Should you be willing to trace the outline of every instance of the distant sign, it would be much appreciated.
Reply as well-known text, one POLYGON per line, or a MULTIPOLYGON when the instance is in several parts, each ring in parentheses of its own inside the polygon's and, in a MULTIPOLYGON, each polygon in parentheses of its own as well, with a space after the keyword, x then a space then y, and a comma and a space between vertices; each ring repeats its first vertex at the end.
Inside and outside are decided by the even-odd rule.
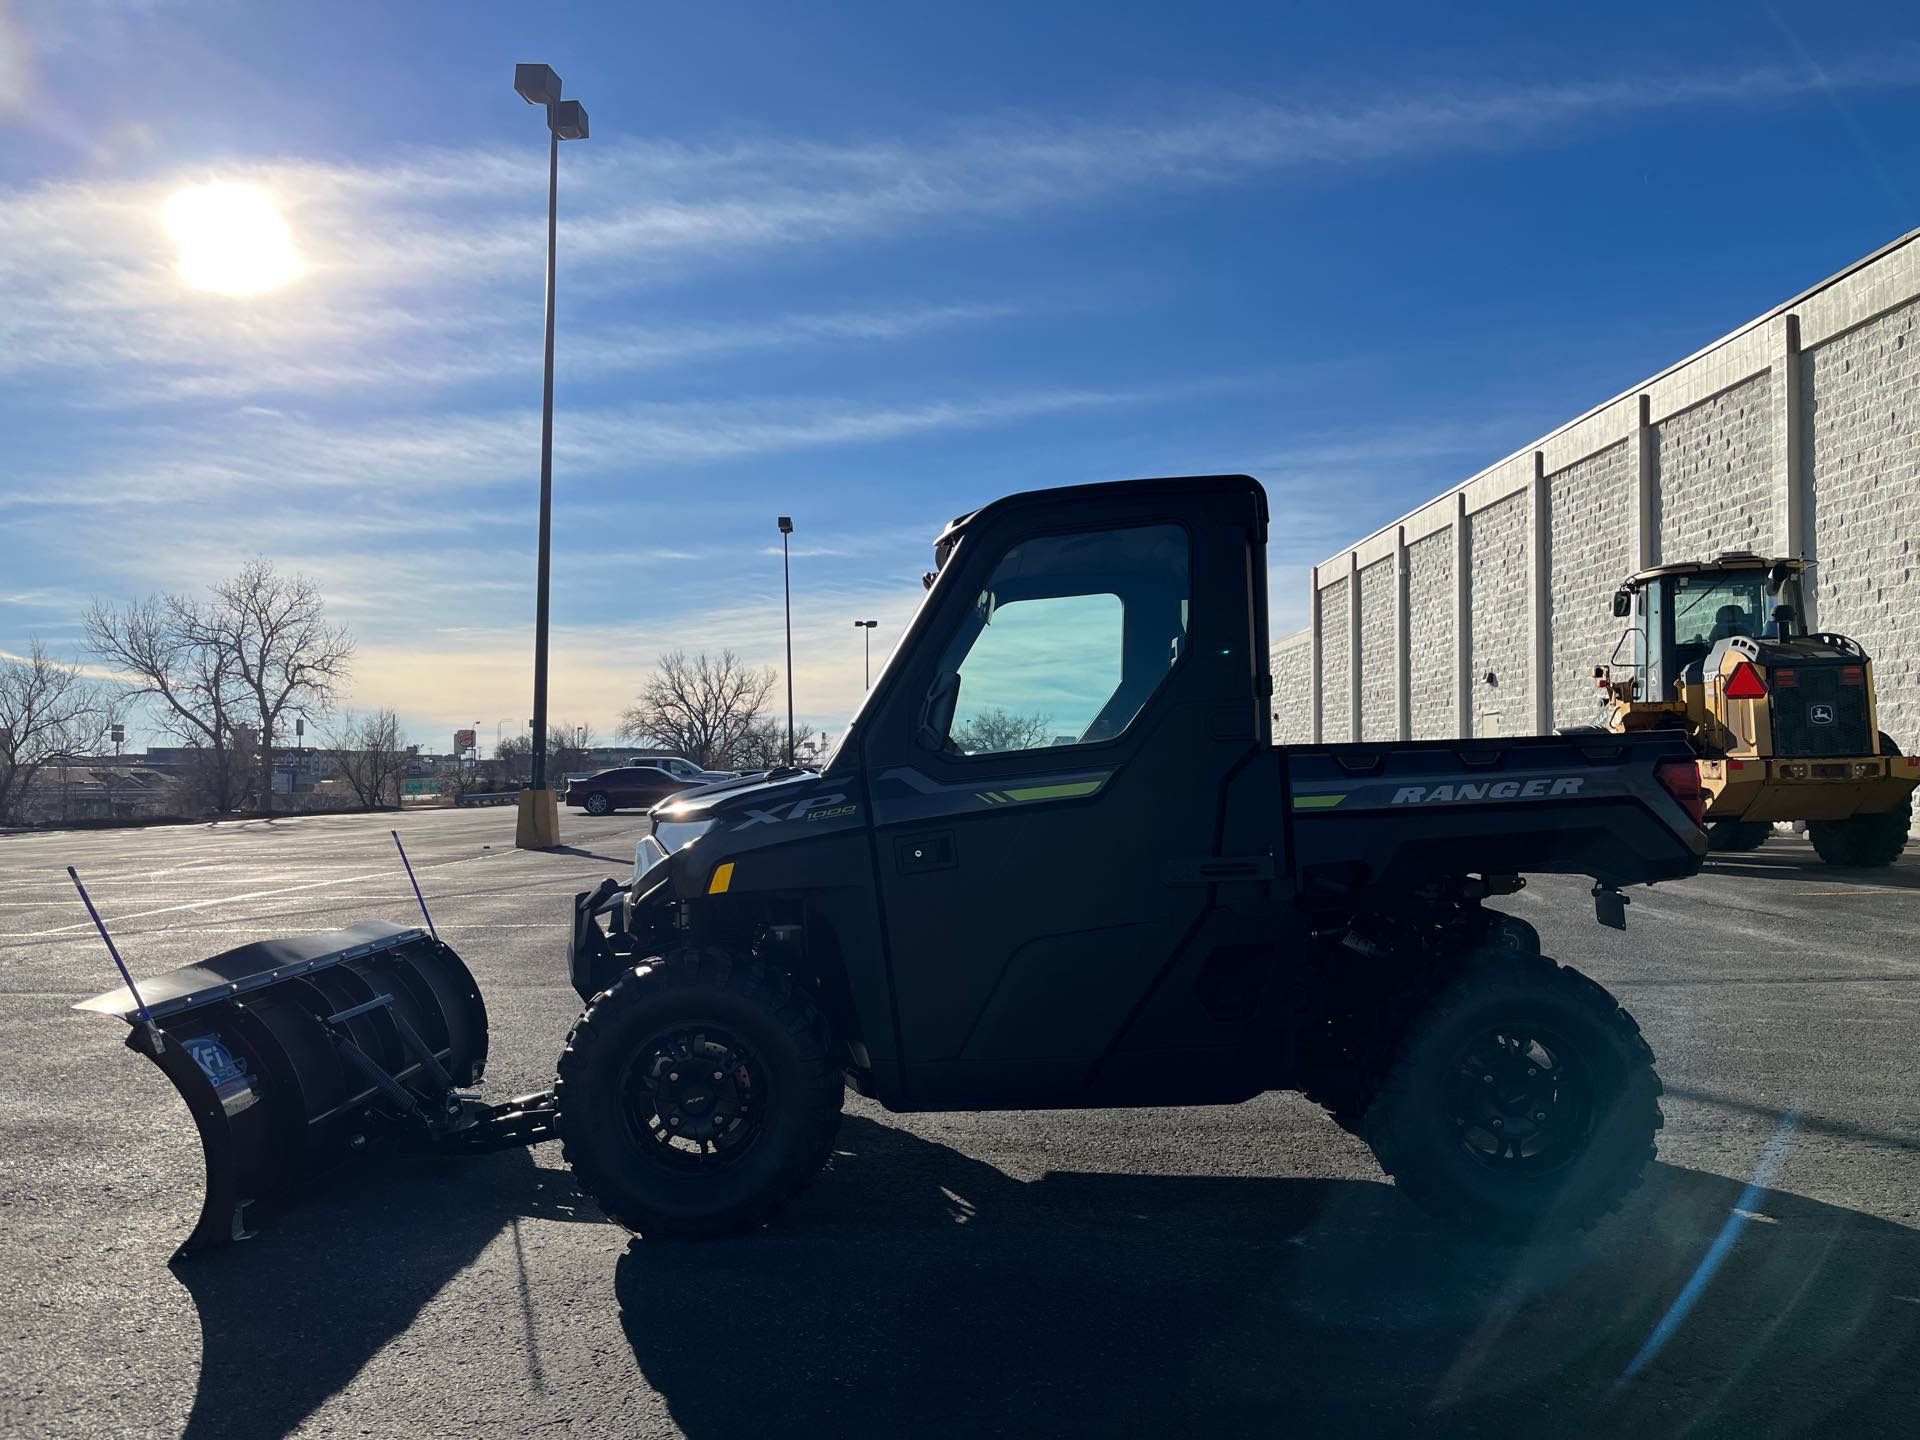
POLYGON ((476 748, 476 731, 472 729, 465 729, 454 732, 454 746, 456 753, 464 752, 476 748))

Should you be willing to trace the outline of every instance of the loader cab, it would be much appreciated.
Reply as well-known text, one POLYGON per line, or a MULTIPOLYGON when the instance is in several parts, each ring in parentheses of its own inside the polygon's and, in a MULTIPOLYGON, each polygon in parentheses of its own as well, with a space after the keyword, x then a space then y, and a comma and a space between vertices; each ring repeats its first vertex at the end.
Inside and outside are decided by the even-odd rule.
POLYGON ((1682 682, 1699 683, 1701 665, 1721 641, 1738 636, 1758 640, 1788 639, 1806 634, 1801 579, 1805 564, 1793 559, 1770 560, 1750 552, 1725 552, 1715 560, 1658 566, 1630 577, 1614 595, 1614 616, 1630 621, 1612 657, 1614 670, 1631 674, 1634 700, 1656 702, 1677 700, 1682 682))

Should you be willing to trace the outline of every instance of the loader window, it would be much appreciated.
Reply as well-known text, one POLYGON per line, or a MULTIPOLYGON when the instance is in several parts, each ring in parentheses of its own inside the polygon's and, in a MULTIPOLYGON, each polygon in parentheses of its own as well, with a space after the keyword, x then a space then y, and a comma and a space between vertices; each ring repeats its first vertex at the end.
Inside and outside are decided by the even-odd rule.
POLYGON ((1002 559, 949 647, 943 671, 958 674, 959 690, 947 736, 947 754, 987 755, 1096 742, 1121 735, 1184 653, 1189 541, 1178 526, 1148 526, 1033 539, 1014 546, 1002 559))

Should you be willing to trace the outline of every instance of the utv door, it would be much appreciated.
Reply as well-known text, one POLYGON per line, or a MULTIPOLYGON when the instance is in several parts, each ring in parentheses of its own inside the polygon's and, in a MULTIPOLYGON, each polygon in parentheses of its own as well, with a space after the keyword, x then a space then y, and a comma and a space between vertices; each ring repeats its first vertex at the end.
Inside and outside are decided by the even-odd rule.
POLYGON ((1171 1092, 1214 1093, 1236 1026, 1191 994, 1214 891, 1201 880, 1221 832, 1228 777, 1265 748, 1264 496, 1251 480, 1183 482, 1165 491, 1087 487, 990 507, 966 521, 920 616, 865 744, 879 877, 909 1102, 920 1107, 1114 1103, 1148 1051, 1171 1092))

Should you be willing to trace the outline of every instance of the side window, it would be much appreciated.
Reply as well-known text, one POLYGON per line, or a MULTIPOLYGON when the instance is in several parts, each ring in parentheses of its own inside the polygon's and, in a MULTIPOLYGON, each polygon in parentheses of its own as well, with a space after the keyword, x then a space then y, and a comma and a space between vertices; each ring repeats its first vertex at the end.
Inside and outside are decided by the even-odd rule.
POLYGON ((1000 561, 945 654, 942 672, 958 684, 944 747, 948 754, 984 755, 1099 742, 1122 734, 1163 682, 1185 648, 1189 591, 1189 540, 1183 528, 1164 524, 1038 538, 1015 545, 1000 561))

